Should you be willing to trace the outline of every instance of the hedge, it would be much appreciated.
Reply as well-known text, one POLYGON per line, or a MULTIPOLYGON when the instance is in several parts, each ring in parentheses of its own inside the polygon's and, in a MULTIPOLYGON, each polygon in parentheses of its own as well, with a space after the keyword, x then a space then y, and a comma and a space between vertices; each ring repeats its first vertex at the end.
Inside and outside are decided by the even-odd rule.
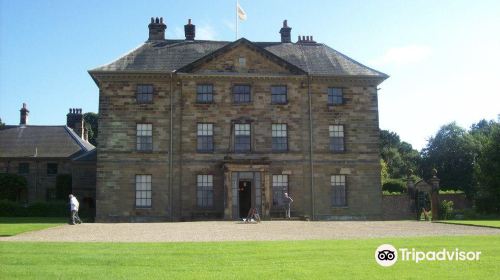
MULTIPOLYGON (((64 201, 37 202, 27 205, 22 204, 6 200, 0 200, 0 216, 5 217, 64 217, 70 215, 69 206, 68 202, 64 201)), ((91 218, 91 214, 89 209, 84 208, 80 207, 79 213, 80 217, 84 217, 91 218)))
POLYGON ((402 179, 388 179, 383 183, 382 187, 382 191, 385 191, 391 193, 406 193, 407 191, 407 189, 405 181, 402 179))

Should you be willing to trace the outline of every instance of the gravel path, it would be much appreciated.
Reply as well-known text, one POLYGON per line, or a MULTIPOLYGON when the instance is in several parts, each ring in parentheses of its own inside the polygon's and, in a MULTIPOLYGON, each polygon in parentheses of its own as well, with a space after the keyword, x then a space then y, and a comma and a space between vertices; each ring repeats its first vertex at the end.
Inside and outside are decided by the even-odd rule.
POLYGON ((426 222, 406 221, 369 221, 363 222, 355 221, 316 222, 294 221, 265 221, 259 224, 247 224, 236 222, 218 221, 214 222, 153 223, 119 223, 115 224, 93 223, 72 226, 66 225, 33 232, 29 232, 10 237, 1 237, 0 241, 39 241, 62 242, 187 242, 266 240, 296 240, 319 239, 345 239, 391 237, 422 236, 484 235, 500 235, 500 229, 426 222))

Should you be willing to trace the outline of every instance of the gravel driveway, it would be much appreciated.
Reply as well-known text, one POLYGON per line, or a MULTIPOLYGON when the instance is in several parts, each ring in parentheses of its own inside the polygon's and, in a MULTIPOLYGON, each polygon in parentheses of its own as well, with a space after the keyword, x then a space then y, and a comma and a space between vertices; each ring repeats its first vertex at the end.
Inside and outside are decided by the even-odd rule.
POLYGON ((262 240, 296 240, 319 239, 344 239, 390 237, 423 236, 483 235, 500 235, 500 229, 426 222, 406 221, 345 221, 323 222, 287 221, 265 221, 259 224, 248 224, 226 221, 211 222, 156 223, 118 223, 114 224, 98 223, 92 223, 72 226, 66 225, 33 232, 29 232, 10 237, 1 237, 0 241, 39 241, 62 242, 174 242, 235 241, 262 240))

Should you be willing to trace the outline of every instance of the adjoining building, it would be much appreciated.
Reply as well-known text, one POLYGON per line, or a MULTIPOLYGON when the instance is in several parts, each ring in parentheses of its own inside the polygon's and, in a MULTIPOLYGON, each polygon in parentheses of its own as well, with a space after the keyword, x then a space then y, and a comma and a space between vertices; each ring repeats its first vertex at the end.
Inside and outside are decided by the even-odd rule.
POLYGON ((95 159, 90 164, 90 172, 86 172, 84 181, 71 174, 80 174, 85 168, 74 169, 75 165, 82 165, 79 159, 86 158, 95 153, 95 147, 88 142, 88 132, 84 126, 83 114, 81 109, 71 109, 67 115, 67 125, 28 125, 29 111, 25 103, 20 110, 20 125, 7 125, 0 129, 0 173, 14 173, 24 176, 27 180, 28 192, 22 200, 30 203, 38 201, 48 201, 56 199, 56 181, 58 176, 65 175, 73 177, 72 184, 73 191, 82 202, 91 208, 95 206, 95 159))
POLYGON ((291 41, 291 29, 285 20, 280 30, 281 38, 278 42, 255 42, 242 38, 232 42, 195 39, 195 26, 190 21, 185 27, 185 39, 165 39, 166 26, 161 18, 152 18, 149 24, 149 38, 145 43, 113 62, 89 71, 99 90, 99 130, 97 154, 97 221, 135 221, 213 219, 237 219, 246 215, 251 207, 256 207, 263 217, 282 215, 282 195, 287 191, 293 198, 292 215, 321 219, 381 219, 381 199, 377 86, 389 76, 361 64, 324 44, 318 43, 310 36, 300 36, 296 42, 291 41))

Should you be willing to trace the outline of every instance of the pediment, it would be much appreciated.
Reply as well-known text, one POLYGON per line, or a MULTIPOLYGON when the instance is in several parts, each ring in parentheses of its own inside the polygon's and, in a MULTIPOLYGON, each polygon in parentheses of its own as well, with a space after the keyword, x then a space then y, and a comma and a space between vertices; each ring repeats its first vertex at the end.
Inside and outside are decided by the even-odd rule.
POLYGON ((266 50, 255 45, 243 38, 225 46, 218 50, 192 63, 181 68, 176 72, 200 74, 216 74, 239 75, 257 74, 270 75, 297 75, 306 74, 303 70, 266 50))

